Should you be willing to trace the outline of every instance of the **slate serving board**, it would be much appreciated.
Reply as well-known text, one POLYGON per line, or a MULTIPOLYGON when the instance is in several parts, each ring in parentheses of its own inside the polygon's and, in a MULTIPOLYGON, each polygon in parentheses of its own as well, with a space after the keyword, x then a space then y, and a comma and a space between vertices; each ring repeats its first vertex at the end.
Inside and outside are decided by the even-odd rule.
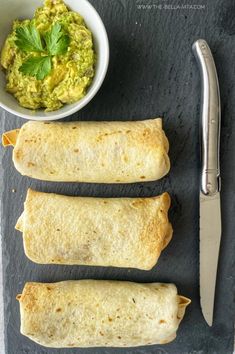
MULTIPOLYGON (((2 160, 2 231, 6 354, 63 354, 67 353, 98 354, 124 353, 129 354, 161 354, 165 353, 184 354, 202 354, 207 353, 230 354, 233 349, 233 327, 234 307, 233 303, 234 241, 235 227, 234 223, 235 201, 234 183, 235 157, 233 146, 235 142, 234 128, 235 104, 235 78, 234 74, 235 40, 234 0, 226 0, 222 5, 220 0, 193 0, 181 1, 155 0, 149 1, 121 0, 91 0, 103 19, 109 36, 111 57, 107 76, 101 90, 86 108, 66 120, 137 120, 160 116, 164 116, 164 126, 171 145, 170 155, 172 164, 171 173, 159 182, 124 185, 114 185, 46 183, 20 176, 14 168, 11 159, 12 150, 1 148, 2 160), (173 282, 179 287, 179 292, 192 299, 175 341, 168 345, 121 349, 100 348, 96 349, 51 349, 40 347, 21 335, 19 331, 20 322, 19 309, 15 296, 21 291, 26 281, 39 281, 50 282, 69 279, 84 279, 82 278, 113 279, 147 282, 158 281, 173 282), (170 216, 174 229, 173 240, 163 253, 157 266, 150 272, 123 269, 74 266, 45 266, 35 265, 24 256, 21 234, 13 229, 22 208, 28 186, 46 192, 54 192, 71 195, 112 197, 133 196, 152 196, 168 190, 172 197, 172 205, 170 216), (191 50, 191 43, 200 37, 207 39, 214 54, 220 82, 222 101, 221 165, 222 175, 222 214, 223 230, 216 296, 214 325, 209 329, 202 316, 199 302, 198 273, 198 258, 199 250, 198 235, 199 229, 198 196, 199 174, 199 141, 198 136, 199 118, 200 85, 199 74, 191 50), (175 5, 202 5, 201 10, 164 8, 172 2, 175 5), (144 4, 153 4, 152 9, 138 8, 144 4)), ((6 131, 21 126, 25 121, 1 110, 1 130, 6 131)))

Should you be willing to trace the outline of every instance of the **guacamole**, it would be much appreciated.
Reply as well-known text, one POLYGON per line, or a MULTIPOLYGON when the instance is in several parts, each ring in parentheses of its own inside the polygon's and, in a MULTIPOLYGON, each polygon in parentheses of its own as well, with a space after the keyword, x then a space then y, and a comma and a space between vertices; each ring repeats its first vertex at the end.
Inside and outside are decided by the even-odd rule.
POLYGON ((86 93, 87 89, 91 83, 94 75, 95 54, 93 46, 92 34, 87 28, 83 18, 77 13, 70 11, 63 2, 62 0, 45 0, 43 7, 37 9, 32 20, 27 19, 22 21, 16 20, 13 24, 13 29, 7 38, 1 53, 1 64, 6 72, 6 90, 15 96, 21 106, 31 109, 45 108, 46 111, 52 111, 58 109, 67 103, 73 103, 81 99, 86 93), (40 56, 41 54, 37 52, 26 52, 22 50, 16 45, 17 35, 17 29, 26 26, 34 25, 42 37, 47 34, 55 23, 60 25, 64 32, 69 38, 68 46, 65 53, 51 56, 51 69, 47 76, 40 80, 33 76, 27 75, 20 70, 24 62, 29 58, 40 56))

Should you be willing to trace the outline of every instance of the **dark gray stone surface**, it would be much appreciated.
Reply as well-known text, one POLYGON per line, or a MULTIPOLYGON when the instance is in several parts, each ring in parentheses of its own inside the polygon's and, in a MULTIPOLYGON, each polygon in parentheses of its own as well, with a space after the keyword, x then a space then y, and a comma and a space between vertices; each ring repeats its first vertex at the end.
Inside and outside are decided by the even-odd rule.
MULTIPOLYGON (((148 3, 134 0, 91 0, 105 22, 109 37, 111 53, 109 70, 101 90, 86 108, 69 118, 71 120, 136 120, 159 116, 164 116, 164 126, 170 141, 171 148, 170 153, 172 165, 170 174, 159 182, 128 185, 100 185, 45 183, 20 176, 15 170, 11 161, 11 149, 1 150, 3 156, 2 163, 3 193, 2 230, 5 313, 5 338, 7 354, 51 354, 55 353, 104 354, 124 353, 129 354, 161 354, 165 353, 184 354, 230 354, 233 349, 233 329, 234 307, 233 298, 234 250, 234 236, 235 190, 234 186, 235 156, 234 152, 235 136, 235 75, 234 63, 235 53, 235 39, 234 0, 198 0, 176 1, 161 0, 148 2, 157 5, 162 5, 162 9, 138 9, 137 5, 148 3), (80 278, 117 279, 145 282, 158 281, 173 282, 179 287, 179 292, 191 298, 192 302, 179 329, 177 339, 169 345, 124 349, 70 349, 52 350, 38 346, 20 334, 19 329, 20 323, 19 308, 14 296, 22 290, 25 281, 55 281, 80 278), (72 195, 113 197, 118 196, 152 196, 168 190, 172 197, 172 206, 170 215, 174 230, 173 240, 163 253, 157 266, 150 272, 109 268, 50 266, 35 265, 24 256, 21 235, 13 228, 22 210, 26 192, 28 186, 40 190, 72 195), (220 81, 222 101, 221 165, 222 175, 222 214, 223 230, 216 296, 214 325, 210 329, 203 319, 200 308, 198 281, 199 228, 198 201, 199 171, 199 143, 198 139, 200 86, 199 74, 191 50, 191 44, 199 37, 205 38, 209 43, 214 54, 220 81), (204 4, 205 9, 198 10, 188 9, 174 10, 164 9, 164 5, 171 3, 175 4, 204 4)), ((21 126, 25 121, 1 110, 1 127, 3 131, 21 126)))

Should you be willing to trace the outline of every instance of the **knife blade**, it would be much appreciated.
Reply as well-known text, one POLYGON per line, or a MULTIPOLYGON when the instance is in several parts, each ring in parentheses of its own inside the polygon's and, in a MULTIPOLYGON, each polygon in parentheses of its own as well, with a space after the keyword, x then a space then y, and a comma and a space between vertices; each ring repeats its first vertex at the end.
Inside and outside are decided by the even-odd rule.
POLYGON ((199 197, 200 211, 199 209, 200 219, 200 264, 199 268, 200 274, 200 300, 203 316, 210 327, 213 323, 213 316, 217 271, 221 234, 220 187, 221 189, 219 156, 220 142, 221 111, 220 104, 220 94, 217 73, 213 57, 207 42, 203 39, 199 39, 194 43, 192 48, 199 66, 202 85, 201 112, 201 122, 200 126, 201 136, 201 181, 199 197))
POLYGON ((212 326, 213 320, 213 312, 215 291, 217 268, 221 235, 220 201, 220 193, 218 193, 214 196, 206 196, 200 191, 200 271, 200 293, 202 313, 209 326, 212 326))

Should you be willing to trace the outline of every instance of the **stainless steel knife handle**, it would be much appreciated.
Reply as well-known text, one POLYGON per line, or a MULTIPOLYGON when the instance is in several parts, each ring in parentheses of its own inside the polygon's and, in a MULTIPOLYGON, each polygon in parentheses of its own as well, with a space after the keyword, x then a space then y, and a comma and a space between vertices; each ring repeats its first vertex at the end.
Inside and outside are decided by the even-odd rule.
POLYGON ((212 196, 220 191, 220 167, 219 160, 220 138, 221 111, 220 100, 220 94, 217 73, 213 57, 210 49, 206 41, 202 39, 198 39, 193 45, 192 48, 200 69, 202 85, 201 112, 201 124, 202 164, 201 189, 202 193, 206 195, 212 196))

